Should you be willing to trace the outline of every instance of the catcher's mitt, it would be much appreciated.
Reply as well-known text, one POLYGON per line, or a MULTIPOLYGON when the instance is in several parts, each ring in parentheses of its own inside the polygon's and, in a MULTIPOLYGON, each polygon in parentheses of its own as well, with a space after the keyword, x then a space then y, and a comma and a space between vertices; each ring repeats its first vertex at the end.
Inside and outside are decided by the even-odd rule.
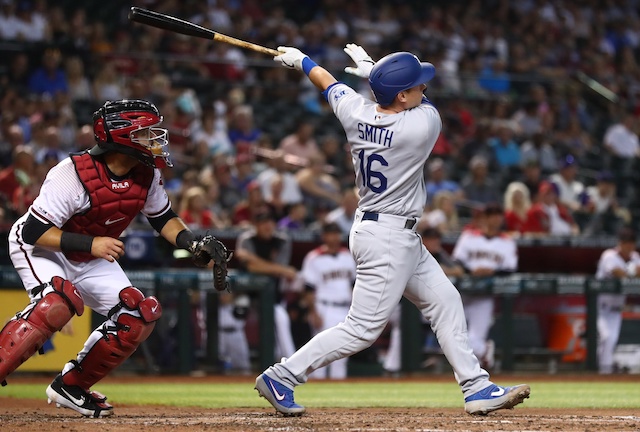
POLYGON ((225 245, 214 237, 206 234, 203 238, 194 240, 189 250, 193 255, 193 260, 195 265, 201 267, 206 267, 212 259, 213 261, 213 283, 216 290, 221 291, 228 289, 227 272, 227 264, 232 256, 232 252, 228 251, 225 245))

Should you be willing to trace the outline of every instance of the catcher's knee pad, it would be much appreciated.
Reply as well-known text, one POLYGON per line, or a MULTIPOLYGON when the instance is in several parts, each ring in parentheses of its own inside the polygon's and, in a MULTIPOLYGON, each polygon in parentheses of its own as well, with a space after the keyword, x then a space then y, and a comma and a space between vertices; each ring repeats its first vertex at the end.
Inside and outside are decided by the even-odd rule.
POLYGON ((151 333, 155 327, 155 323, 161 316, 162 310, 158 301, 154 296, 146 297, 136 288, 128 287, 119 292, 120 303, 109 312, 110 318, 120 311, 115 321, 111 319, 93 332, 100 336, 82 359, 78 361, 72 361, 74 367, 63 375, 63 382, 68 385, 76 385, 88 390, 93 385, 126 360, 151 333), (131 314, 135 310, 138 314, 131 314))
POLYGON ((82 299, 76 288, 71 282, 60 277, 56 276, 48 283, 35 288, 32 293, 37 299, 22 312, 17 314, 15 319, 8 322, 0 333, 0 382, 4 383, 5 378, 43 346, 43 345, 55 332, 60 330, 75 314, 82 315, 84 307, 82 299))

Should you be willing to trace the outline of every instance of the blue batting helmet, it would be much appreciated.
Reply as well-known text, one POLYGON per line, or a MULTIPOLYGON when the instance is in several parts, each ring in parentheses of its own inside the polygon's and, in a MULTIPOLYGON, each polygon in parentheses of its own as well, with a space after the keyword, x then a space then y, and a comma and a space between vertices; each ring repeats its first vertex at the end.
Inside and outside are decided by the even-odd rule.
POLYGON ((383 106, 387 106, 391 104, 398 93, 429 81, 435 76, 435 67, 430 63, 426 62, 422 62, 414 55, 408 52, 397 52, 384 57, 377 62, 371 71, 369 78, 369 82, 372 90, 378 103, 383 106))

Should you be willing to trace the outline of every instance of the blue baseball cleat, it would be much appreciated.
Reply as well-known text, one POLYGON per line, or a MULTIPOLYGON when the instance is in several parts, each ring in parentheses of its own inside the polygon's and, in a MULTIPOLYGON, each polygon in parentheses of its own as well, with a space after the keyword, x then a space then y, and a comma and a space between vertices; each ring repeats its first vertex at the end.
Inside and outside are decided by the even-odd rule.
POLYGON ((299 405, 294 402, 294 398, 293 391, 278 381, 263 373, 256 378, 255 388, 258 392, 260 396, 268 400, 273 407, 279 412, 287 416, 297 416, 302 415, 305 411, 305 407, 299 405))
POLYGON ((475 415, 485 415, 490 412, 502 409, 511 409, 515 406, 523 402, 530 394, 530 389, 529 385, 523 384, 510 387, 502 387, 492 384, 492 385, 466 398, 465 399, 465 410, 468 414, 475 415))

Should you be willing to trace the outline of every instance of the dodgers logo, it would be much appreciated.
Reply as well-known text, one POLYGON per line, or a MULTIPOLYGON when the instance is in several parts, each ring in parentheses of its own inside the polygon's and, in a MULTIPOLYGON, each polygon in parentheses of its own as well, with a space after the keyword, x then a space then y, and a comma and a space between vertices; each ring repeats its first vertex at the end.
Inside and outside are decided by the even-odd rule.
POLYGON ((346 94, 346 90, 342 90, 334 95, 334 101, 336 101, 340 98, 346 94))

